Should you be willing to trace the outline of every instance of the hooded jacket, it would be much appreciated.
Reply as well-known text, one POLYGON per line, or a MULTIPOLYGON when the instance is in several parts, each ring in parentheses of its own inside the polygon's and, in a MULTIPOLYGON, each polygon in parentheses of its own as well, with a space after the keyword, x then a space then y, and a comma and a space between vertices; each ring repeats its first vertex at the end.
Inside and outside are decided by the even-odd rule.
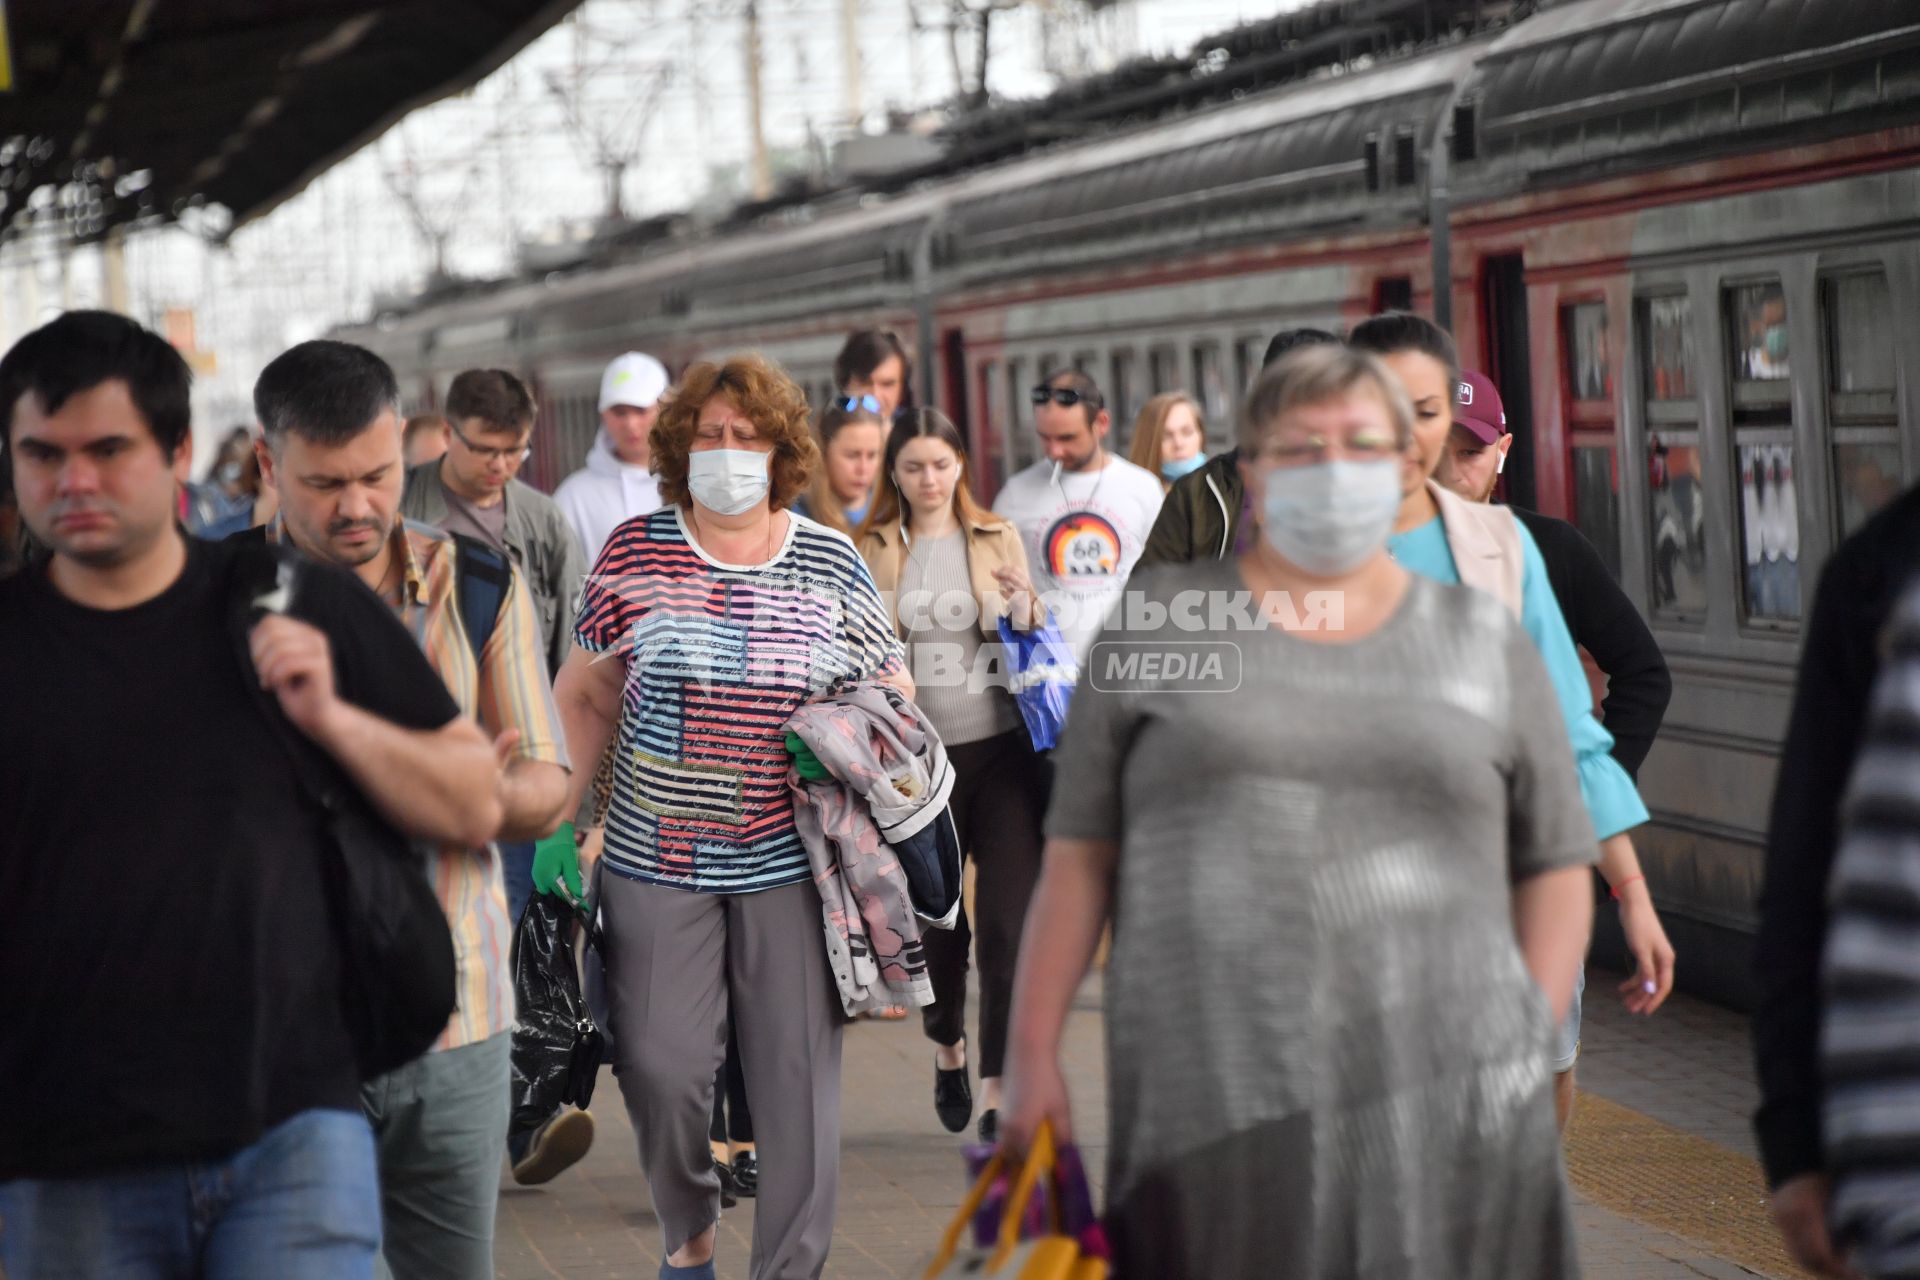
POLYGON ((614 453, 604 429, 597 432, 582 469, 570 474, 556 489, 553 499, 580 540, 589 566, 595 562, 614 529, 629 519, 650 514, 662 505, 657 480, 647 467, 623 463, 614 453))
POLYGON ((947 805, 955 779, 940 740, 909 700, 890 685, 860 681, 825 700, 803 704, 787 727, 808 745, 832 779, 811 782, 790 770, 795 819, 821 897, 827 953, 847 1015, 894 1005, 921 1007, 935 1000, 922 944, 922 922, 938 928, 954 928, 960 911, 961 856, 957 832, 947 805))
POLYGON ((1136 571, 1158 564, 1178 564, 1227 558, 1233 552, 1245 501, 1244 487, 1238 466, 1238 450, 1230 450, 1208 459, 1201 467, 1172 483, 1136 567, 1136 571))

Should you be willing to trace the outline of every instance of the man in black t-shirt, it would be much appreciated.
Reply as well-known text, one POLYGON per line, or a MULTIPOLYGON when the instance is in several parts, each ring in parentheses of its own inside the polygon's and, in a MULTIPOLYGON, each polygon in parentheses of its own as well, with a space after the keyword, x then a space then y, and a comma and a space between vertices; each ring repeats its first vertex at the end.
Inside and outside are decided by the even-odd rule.
POLYGON ((0 362, 0 423, 24 522, 51 556, 0 584, 0 698, 10 729, 0 740, 0 1027, 0 1266, 14 1276, 126 1273, 314 1280, 371 1275, 380 1222, 374 1156, 343 1008, 343 958, 323 891, 328 847, 285 753, 245 682, 269 688, 292 725, 333 759, 396 828, 420 840, 480 843, 499 822, 494 752, 479 728, 463 718, 403 627, 349 574, 315 565, 284 610, 253 627, 249 671, 227 632, 227 583, 236 547, 187 540, 176 519, 178 487, 187 480, 190 372, 168 343, 118 315, 76 311, 26 336, 0 362))

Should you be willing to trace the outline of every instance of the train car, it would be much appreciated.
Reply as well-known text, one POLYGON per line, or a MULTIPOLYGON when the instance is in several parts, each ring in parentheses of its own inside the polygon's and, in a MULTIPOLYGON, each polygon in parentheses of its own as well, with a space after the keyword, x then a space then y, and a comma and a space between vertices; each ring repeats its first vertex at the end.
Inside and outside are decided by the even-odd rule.
POLYGON ((1145 397, 1179 387, 1196 394, 1217 448, 1270 335, 1302 323, 1333 329, 1387 306, 1429 310, 1454 327, 1466 359, 1502 386, 1516 440, 1508 471, 1511 500, 1578 523, 1649 618, 1674 671, 1675 699, 1641 783, 1655 822, 1639 837, 1652 886, 1681 950, 1685 985, 1742 1004, 1766 816, 1805 609, 1821 564, 1837 541, 1920 472, 1920 389, 1898 355, 1920 344, 1920 16, 1906 0, 1583 0, 1492 6, 1469 0, 1338 0, 1271 22, 1207 78, 1115 94, 1107 117, 1085 91, 969 136, 971 161, 894 191, 851 191, 685 234, 558 276, 498 284, 346 332, 388 354, 423 400, 472 363, 512 366, 537 380, 545 411, 531 477, 551 484, 578 463, 592 437, 598 370, 615 352, 638 346, 677 366, 704 354, 754 346, 783 361, 819 402, 831 396, 830 360, 847 330, 891 325, 919 352, 918 388, 967 426, 983 498, 1037 454, 1025 392, 1049 368, 1082 367, 1108 390, 1120 448, 1145 397), (1239 63, 1271 82, 1232 81, 1239 63))

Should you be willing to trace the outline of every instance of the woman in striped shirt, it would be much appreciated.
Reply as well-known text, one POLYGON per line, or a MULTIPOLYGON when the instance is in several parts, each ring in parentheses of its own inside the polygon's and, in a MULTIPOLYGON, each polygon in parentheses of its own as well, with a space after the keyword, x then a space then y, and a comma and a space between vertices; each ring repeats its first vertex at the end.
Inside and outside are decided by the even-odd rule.
POLYGON ((650 442, 665 508, 616 529, 586 583, 575 631, 577 647, 555 686, 571 748, 595 759, 618 733, 617 776, 606 828, 600 903, 607 932, 609 994, 620 1081, 666 1241, 662 1277, 710 1277, 721 1186, 707 1148, 707 1121, 731 1005, 764 1172, 756 1212, 751 1276, 819 1276, 832 1234, 839 1148, 840 1005, 824 951, 820 900, 794 820, 783 730, 797 707, 851 681, 887 679, 908 688, 900 646, 869 572, 847 538, 788 510, 818 464, 802 392, 783 372, 757 356, 694 365, 663 402, 650 442))

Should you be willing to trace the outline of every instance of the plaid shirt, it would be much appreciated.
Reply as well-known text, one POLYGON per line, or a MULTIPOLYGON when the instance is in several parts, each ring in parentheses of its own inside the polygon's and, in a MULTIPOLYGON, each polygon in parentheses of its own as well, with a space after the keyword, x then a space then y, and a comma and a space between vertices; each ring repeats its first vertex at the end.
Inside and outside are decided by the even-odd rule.
MULTIPOLYGON (((481 662, 476 663, 457 603, 455 546, 451 534, 411 521, 398 522, 390 540, 404 571, 400 595, 387 597, 461 708, 493 737, 513 728, 522 734, 512 758, 570 766, 547 675, 538 621, 530 594, 517 568, 481 662)), ((476 850, 443 847, 433 868, 436 891, 452 931, 457 961, 457 1010, 435 1049, 459 1048, 510 1030, 515 1020, 509 956, 512 923, 508 920, 501 865, 497 850, 491 845, 476 850)), ((278 518, 267 527, 268 538, 278 540, 282 527, 278 518)))

